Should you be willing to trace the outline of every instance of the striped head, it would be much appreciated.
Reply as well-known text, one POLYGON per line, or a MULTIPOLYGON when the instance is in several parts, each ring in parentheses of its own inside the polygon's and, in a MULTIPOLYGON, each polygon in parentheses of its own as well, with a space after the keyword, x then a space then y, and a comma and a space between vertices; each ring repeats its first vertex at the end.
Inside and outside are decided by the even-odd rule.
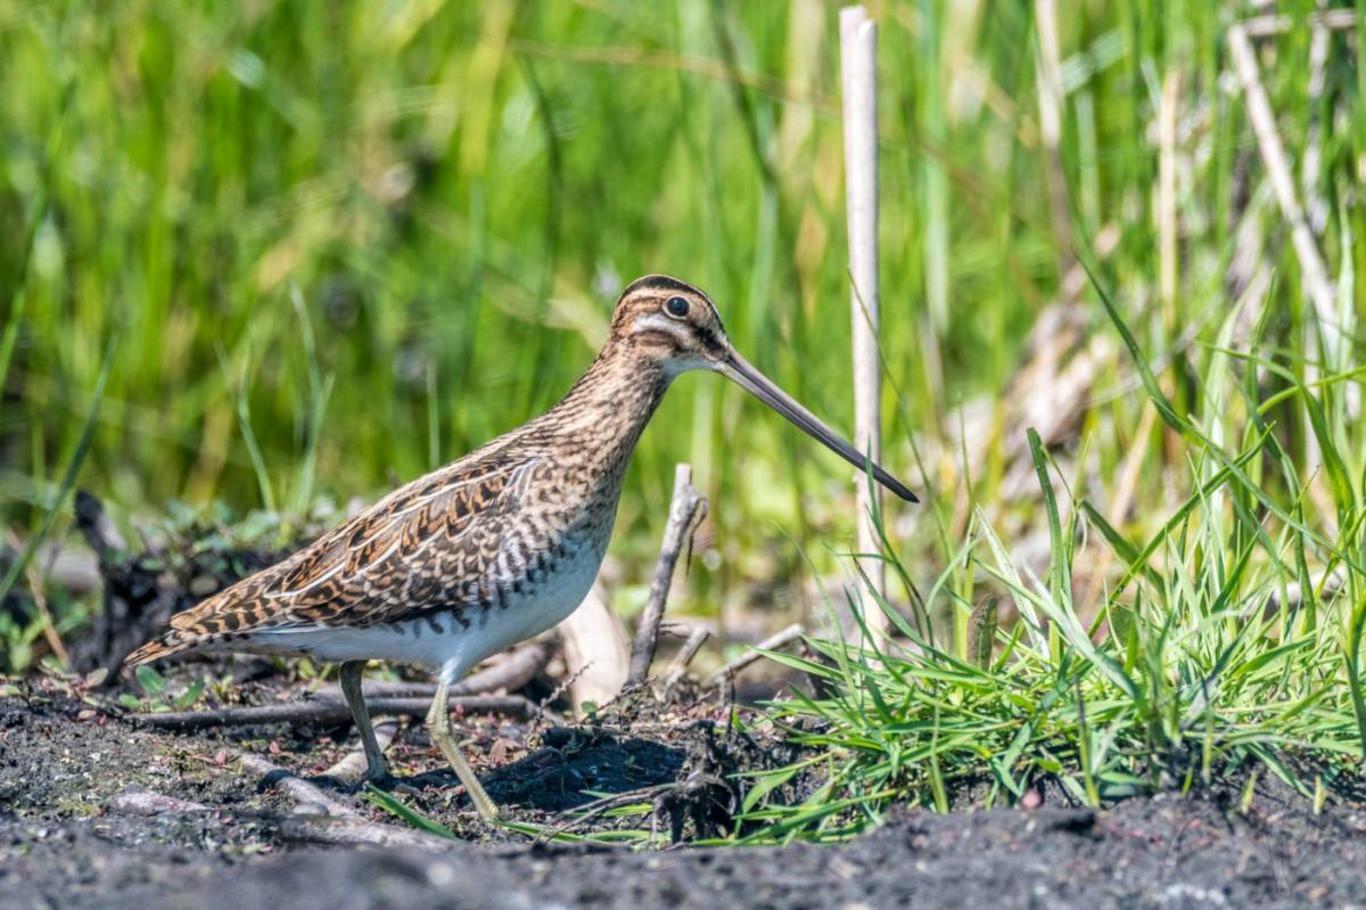
POLYGON ((745 360, 734 348, 726 334, 716 307, 703 292, 686 283, 664 275, 649 275, 632 282, 623 292, 614 310, 608 351, 644 359, 657 366, 667 381, 689 370, 708 370, 726 376, 860 470, 870 470, 877 481, 904 500, 917 501, 911 490, 865 456, 745 360))
POLYGON ((661 275, 650 275, 634 281, 624 290, 615 308, 611 330, 613 341, 624 345, 635 354, 658 363, 668 379, 693 369, 717 369, 731 348, 719 315, 714 305, 702 291, 677 279, 661 275))

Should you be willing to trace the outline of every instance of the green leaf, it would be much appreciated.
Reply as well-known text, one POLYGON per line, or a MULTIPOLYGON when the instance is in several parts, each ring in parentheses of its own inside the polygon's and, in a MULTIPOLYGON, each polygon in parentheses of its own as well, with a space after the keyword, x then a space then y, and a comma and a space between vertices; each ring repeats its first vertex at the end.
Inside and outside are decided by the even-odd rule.
POLYGON ((742 806, 742 812, 748 813, 770 793, 786 784, 803 768, 805 764, 801 764, 782 768, 776 771, 767 773, 760 777, 745 796, 742 806))
POLYGON ((150 665, 144 664, 135 669, 135 678, 138 684, 147 695, 154 696, 160 695, 166 688, 165 679, 154 669, 150 665))
POLYGON ((172 703, 176 709, 181 710, 187 709, 195 704, 199 699, 205 688, 205 683, 201 680, 196 680, 183 692, 179 695, 173 698, 172 703))
POLYGON ((969 655, 974 664, 984 670, 989 670, 992 662, 998 618, 998 602, 994 596, 989 596, 976 606, 971 613, 969 622, 970 630, 969 655))
POLYGON ((1070 547, 1063 537, 1060 516, 1052 483, 1048 473, 1046 457, 1044 453, 1040 436, 1034 428, 1030 426, 1027 430, 1027 438, 1035 470, 1044 499, 1050 538, 1050 592, 1055 603, 1062 607, 1070 606, 1071 600, 1070 562, 1068 558, 1070 547))
POLYGON ((444 838, 455 839, 455 835, 450 829, 433 819, 410 807, 393 795, 377 788, 373 784, 366 782, 364 796, 369 802, 399 818, 414 828, 444 838))

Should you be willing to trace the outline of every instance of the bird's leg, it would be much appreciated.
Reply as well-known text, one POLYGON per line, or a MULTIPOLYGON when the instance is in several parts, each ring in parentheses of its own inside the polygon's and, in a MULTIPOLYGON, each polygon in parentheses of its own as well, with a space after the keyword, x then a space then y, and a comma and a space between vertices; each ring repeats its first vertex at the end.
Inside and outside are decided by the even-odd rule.
POLYGON ((486 821, 494 819, 498 813, 497 808, 482 786, 452 738, 447 703, 449 682, 441 680, 427 717, 428 728, 433 741, 437 744, 464 786, 480 816, 486 821))
POLYGON ((352 714, 354 722, 361 739, 367 762, 366 780, 379 781, 388 778, 387 763, 377 741, 371 719, 362 695, 362 675, 365 661, 344 661, 340 666, 339 679, 342 692, 352 714))

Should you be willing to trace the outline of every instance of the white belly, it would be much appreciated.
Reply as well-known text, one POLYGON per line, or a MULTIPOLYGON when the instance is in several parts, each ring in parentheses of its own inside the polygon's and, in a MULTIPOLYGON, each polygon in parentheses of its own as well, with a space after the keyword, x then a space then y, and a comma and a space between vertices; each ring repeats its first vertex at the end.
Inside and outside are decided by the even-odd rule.
POLYGON ((232 642, 232 649, 284 653, 305 653, 325 661, 382 660, 415 663, 440 669, 444 681, 453 682, 485 658, 554 627, 580 606, 595 580, 602 558, 602 550, 590 543, 579 547, 533 590, 508 596, 504 605, 465 611, 466 627, 450 614, 438 613, 412 620, 359 627, 329 626, 300 626, 258 630, 246 641, 232 642))

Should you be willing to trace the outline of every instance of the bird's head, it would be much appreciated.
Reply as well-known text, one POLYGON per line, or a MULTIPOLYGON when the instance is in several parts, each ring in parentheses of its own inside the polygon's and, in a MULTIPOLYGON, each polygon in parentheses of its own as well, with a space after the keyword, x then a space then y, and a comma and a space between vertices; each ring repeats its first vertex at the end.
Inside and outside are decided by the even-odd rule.
POLYGON ((621 295, 613 316, 611 333, 616 342, 624 345, 637 355, 658 363, 670 380, 682 372, 697 369, 717 370, 732 350, 716 308, 703 292, 679 280, 661 275, 650 275, 632 282, 621 295))
MULTIPOLYGON (((612 344, 657 364, 668 381, 689 370, 709 370, 726 376, 860 470, 869 467, 868 458, 750 364, 734 348, 726 334, 716 307, 702 291, 684 282, 664 275, 651 275, 633 281, 623 292, 614 311, 611 329, 612 344)), ((902 499, 918 501, 912 491, 876 464, 870 466, 875 479, 902 499)))

